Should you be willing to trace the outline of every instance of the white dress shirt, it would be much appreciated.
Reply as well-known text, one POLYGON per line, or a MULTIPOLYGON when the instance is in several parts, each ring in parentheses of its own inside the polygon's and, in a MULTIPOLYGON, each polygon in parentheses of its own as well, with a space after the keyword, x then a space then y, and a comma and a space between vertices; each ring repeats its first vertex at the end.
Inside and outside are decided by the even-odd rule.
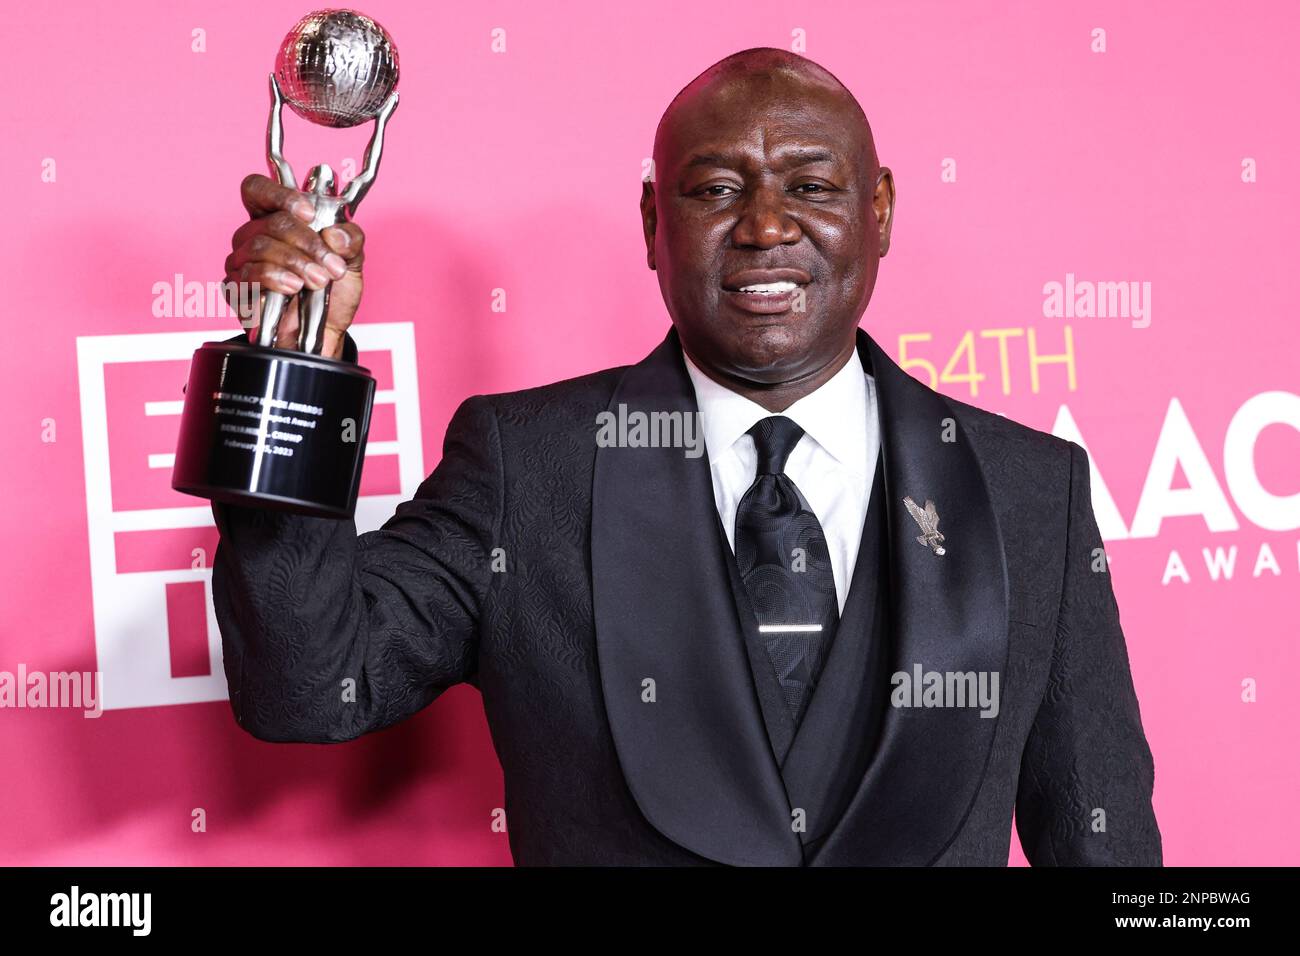
POLYGON ((864 372, 856 351, 831 379, 783 411, 774 413, 708 378, 683 352, 686 367, 694 387, 711 471, 716 506, 733 552, 735 548, 735 521, 738 504, 756 478, 757 451, 748 430, 760 420, 775 413, 791 419, 805 431, 788 458, 784 473, 792 480, 821 525, 827 541, 840 613, 844 608, 857 557, 879 453, 880 435, 874 378, 864 372))

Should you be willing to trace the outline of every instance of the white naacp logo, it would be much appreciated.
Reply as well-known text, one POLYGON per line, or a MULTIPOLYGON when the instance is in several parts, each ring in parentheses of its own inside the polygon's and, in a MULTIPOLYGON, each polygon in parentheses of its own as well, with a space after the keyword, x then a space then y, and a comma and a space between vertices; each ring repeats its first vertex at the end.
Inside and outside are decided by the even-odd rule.
MULTIPOLYGON (((104 710, 224 700, 228 695, 222 664, 220 636, 212 604, 210 554, 204 567, 118 573, 114 537, 120 532, 212 527, 211 505, 204 499, 186 498, 191 504, 176 507, 113 511, 112 505, 105 367, 113 363, 188 361, 203 343, 231 338, 235 330, 90 336, 77 337, 77 346, 95 642, 104 710), (209 672, 201 676, 172 677, 165 585, 173 582, 204 582, 209 672)), ((395 405, 397 440, 367 442, 366 458, 397 455, 400 494, 359 497, 354 518, 359 533, 380 528, 401 501, 411 498, 424 477, 413 323, 377 323, 354 326, 349 331, 361 351, 390 351, 393 389, 376 391, 375 405, 395 405)), ((142 412, 146 416, 174 416, 178 426, 184 398, 146 402, 142 412)), ((171 470, 175 447, 148 455, 148 467, 171 470)))
POLYGON ((1300 394, 1271 390, 1247 398, 1233 414, 1223 434, 1221 463, 1224 481, 1221 485, 1206 449, 1178 398, 1170 398, 1130 526, 1124 519, 1100 471, 1098 463, 1067 405, 1061 405, 1051 430, 1053 436, 1077 443, 1088 453, 1093 510, 1103 541, 1158 537, 1165 518, 1200 516, 1211 533, 1238 531, 1240 526, 1232 505, 1252 524, 1267 531, 1292 531, 1300 527, 1300 492, 1279 495, 1265 487, 1256 469, 1254 451, 1259 434, 1270 425, 1285 425, 1300 432, 1300 394), (1174 488, 1178 468, 1186 476, 1188 488, 1174 488))

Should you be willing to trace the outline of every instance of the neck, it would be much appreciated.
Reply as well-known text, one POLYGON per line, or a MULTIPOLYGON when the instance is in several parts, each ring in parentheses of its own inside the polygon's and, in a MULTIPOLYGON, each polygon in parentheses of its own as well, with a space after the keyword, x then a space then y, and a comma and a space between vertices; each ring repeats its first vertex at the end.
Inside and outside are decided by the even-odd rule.
POLYGON ((691 359, 707 377, 730 390, 754 402, 773 414, 782 412, 823 385, 837 374, 856 351, 856 334, 834 357, 817 369, 791 380, 775 383, 762 383, 726 374, 700 362, 691 354, 691 359))

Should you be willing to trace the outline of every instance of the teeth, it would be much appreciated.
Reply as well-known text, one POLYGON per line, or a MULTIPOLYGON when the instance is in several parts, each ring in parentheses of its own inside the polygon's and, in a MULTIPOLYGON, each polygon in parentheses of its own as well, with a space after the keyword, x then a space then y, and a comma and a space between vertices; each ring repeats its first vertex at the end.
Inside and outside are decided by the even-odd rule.
POLYGON ((790 281, 778 281, 778 282, 748 285, 740 288, 741 292, 765 294, 779 294, 793 291, 799 286, 795 283, 790 281))

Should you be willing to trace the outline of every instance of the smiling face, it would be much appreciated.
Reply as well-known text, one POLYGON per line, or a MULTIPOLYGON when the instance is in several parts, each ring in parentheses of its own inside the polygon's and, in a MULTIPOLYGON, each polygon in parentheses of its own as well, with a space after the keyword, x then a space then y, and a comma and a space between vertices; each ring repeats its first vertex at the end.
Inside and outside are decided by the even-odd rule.
POLYGON ((805 393, 838 371, 855 347, 855 330, 874 287, 880 257, 887 251, 893 204, 892 176, 878 166, 867 120, 853 97, 828 73, 805 59, 775 49, 737 55, 706 72, 682 92, 662 120, 655 146, 656 183, 645 183, 641 207, 649 266, 657 271, 661 290, 684 349, 707 375, 737 390, 792 389, 805 393))

